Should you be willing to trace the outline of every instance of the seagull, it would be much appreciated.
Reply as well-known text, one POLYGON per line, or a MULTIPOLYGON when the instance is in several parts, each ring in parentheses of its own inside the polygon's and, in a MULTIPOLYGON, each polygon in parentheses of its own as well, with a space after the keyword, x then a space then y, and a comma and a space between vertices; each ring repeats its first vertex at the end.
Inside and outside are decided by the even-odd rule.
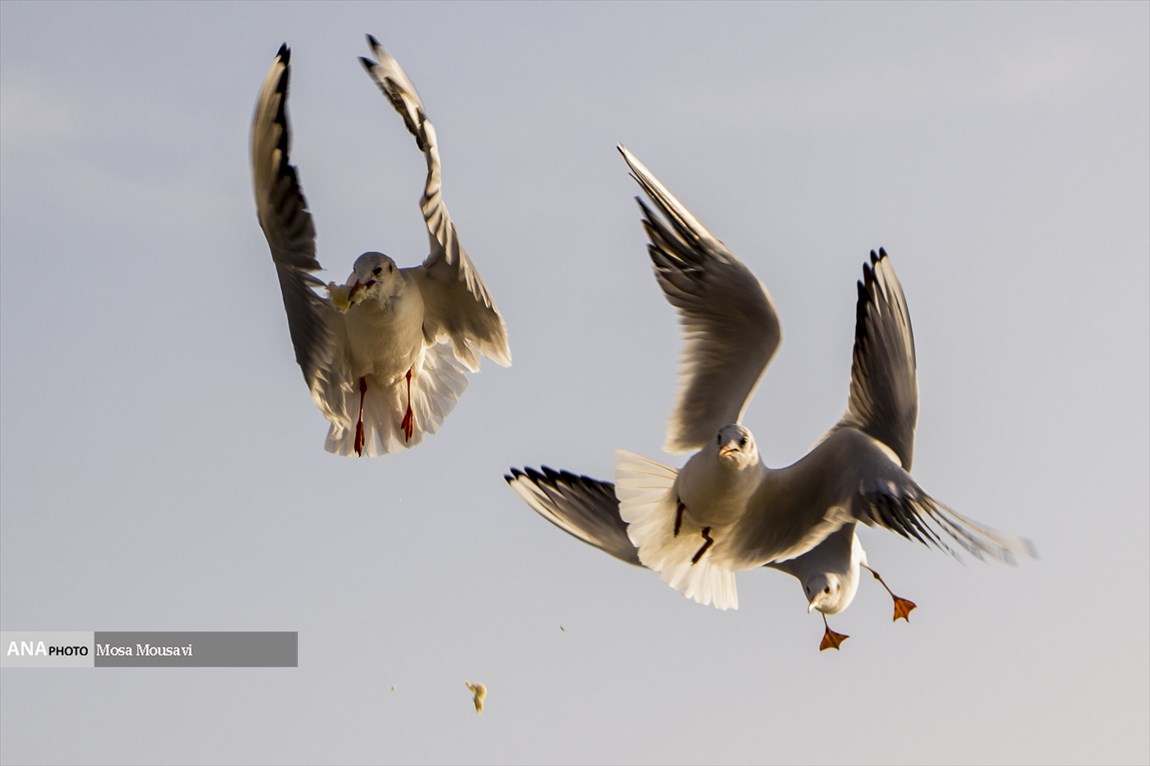
POLYGON ((282 44, 263 83, 253 119, 251 153, 254 192, 258 216, 276 268, 296 356, 314 402, 330 424, 324 448, 339 455, 375 456, 418 445, 426 434, 436 432, 467 386, 466 371, 478 372, 481 355, 505 367, 511 364, 505 323, 471 259, 461 245, 441 194, 441 167, 436 133, 414 86, 395 59, 370 35, 366 36, 374 58, 360 58, 365 69, 403 119, 427 162, 427 176, 420 206, 429 235, 430 253, 419 266, 400 268, 392 258, 376 250, 359 255, 345 284, 324 283, 312 274, 322 268, 316 258, 315 229, 295 168, 289 160, 290 130, 286 109, 290 71, 290 48, 282 44))
MULTIPOLYGON (((627 524, 619 514, 619 506, 614 483, 543 466, 539 469, 529 467, 513 469, 503 477, 529 506, 547 520, 574 537, 626 563, 642 568, 637 549, 628 537, 627 524)), ((893 593, 879 574, 867 565, 866 556, 853 526, 839 530, 809 552, 789 561, 764 565, 797 577, 809 601, 808 611, 817 610, 823 616, 825 632, 819 649, 838 648, 849 636, 832 630, 826 623, 826 615, 835 615, 845 610, 853 600, 858 588, 860 569, 867 569, 887 591, 894 601, 894 620, 907 620, 916 603, 893 593)))
POLYGON ((870 572, 894 600, 894 619, 907 619, 915 603, 894 594, 870 564, 855 531, 858 523, 882 527, 953 553, 933 525, 974 556, 1012 562, 1017 554, 1035 555, 1032 544, 966 519, 927 495, 909 476, 918 406, 913 334, 903 292, 885 251, 872 252, 859 283, 850 393, 846 413, 802 460, 784 469, 770 469, 761 464, 753 434, 738 422, 782 337, 771 294, 728 249, 624 147, 618 147, 638 183, 662 217, 639 198, 656 277, 669 302, 678 309, 686 337, 678 400, 667 426, 667 452, 696 451, 680 471, 628 452, 618 452, 615 484, 552 469, 514 469, 504 478, 529 506, 568 533, 624 561, 655 570, 663 580, 696 601, 725 609, 738 607, 734 572, 761 566, 777 569, 798 578, 811 610, 822 614, 825 630, 820 649, 838 649, 847 636, 830 629, 825 617, 844 611, 855 598, 862 568, 870 572))

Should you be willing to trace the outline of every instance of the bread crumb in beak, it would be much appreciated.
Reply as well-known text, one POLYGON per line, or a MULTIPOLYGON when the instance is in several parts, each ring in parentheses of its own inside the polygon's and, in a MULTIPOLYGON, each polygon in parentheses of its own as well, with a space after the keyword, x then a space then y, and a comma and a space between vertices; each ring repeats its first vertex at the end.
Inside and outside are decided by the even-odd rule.
POLYGON ((331 300, 334 307, 342 313, 346 313, 352 305, 351 300, 351 292, 353 288, 343 285, 338 285, 333 282, 328 282, 327 289, 331 300))

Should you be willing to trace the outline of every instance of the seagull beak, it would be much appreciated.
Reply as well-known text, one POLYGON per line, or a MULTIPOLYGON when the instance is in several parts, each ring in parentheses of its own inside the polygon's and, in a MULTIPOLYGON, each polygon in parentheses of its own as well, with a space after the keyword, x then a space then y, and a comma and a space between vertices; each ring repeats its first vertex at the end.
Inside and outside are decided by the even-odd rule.
POLYGON ((353 302, 357 292, 362 289, 366 289, 374 285, 375 280, 369 280, 366 282, 361 283, 357 279, 350 289, 348 295, 349 302, 353 302))
POLYGON ((815 610, 816 606, 814 602, 812 601, 811 601, 808 606, 808 614, 815 610))
POLYGON ((719 453, 720 458, 724 458, 728 456, 736 453, 739 451, 738 447, 732 444, 728 444, 728 445, 721 447, 719 453))

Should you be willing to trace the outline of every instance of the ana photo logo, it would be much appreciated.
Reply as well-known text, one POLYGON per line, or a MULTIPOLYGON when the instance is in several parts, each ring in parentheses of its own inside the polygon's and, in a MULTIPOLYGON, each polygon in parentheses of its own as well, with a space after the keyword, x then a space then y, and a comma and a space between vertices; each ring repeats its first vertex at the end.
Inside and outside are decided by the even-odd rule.
POLYGON ((68 657, 77 656, 86 657, 91 653, 88 646, 75 644, 69 645, 49 644, 42 640, 9 640, 5 653, 6 657, 16 656, 25 657, 48 657, 53 656, 68 657))

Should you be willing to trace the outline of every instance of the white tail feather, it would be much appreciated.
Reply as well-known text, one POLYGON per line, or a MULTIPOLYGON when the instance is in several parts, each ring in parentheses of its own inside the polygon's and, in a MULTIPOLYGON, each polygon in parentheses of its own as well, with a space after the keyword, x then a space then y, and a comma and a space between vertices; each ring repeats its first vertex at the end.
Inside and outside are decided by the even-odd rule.
MULTIPOLYGON (((455 358, 449 343, 440 343, 426 349, 422 361, 411 380, 411 405, 414 415, 414 429, 411 439, 406 439, 401 425, 407 408, 407 383, 404 377, 391 384, 373 375, 367 377, 367 392, 364 399, 364 456, 377 456, 420 445, 424 434, 434 434, 453 409, 467 385, 466 368, 455 358)), ((327 451, 346 456, 354 454, 355 416, 348 425, 332 422, 324 445, 327 451)), ((346 411, 358 414, 359 400, 358 387, 343 391, 346 411)))
POLYGON ((738 603, 734 572, 714 562, 708 549, 697 561, 693 560, 706 543, 702 528, 684 513, 678 535, 674 534, 679 505, 673 488, 679 472, 674 469, 630 452, 619 450, 616 454, 616 494, 621 518, 628 523, 628 536, 637 549, 642 564, 659 573, 661 580, 702 605, 714 604, 718 609, 737 609, 738 603))

